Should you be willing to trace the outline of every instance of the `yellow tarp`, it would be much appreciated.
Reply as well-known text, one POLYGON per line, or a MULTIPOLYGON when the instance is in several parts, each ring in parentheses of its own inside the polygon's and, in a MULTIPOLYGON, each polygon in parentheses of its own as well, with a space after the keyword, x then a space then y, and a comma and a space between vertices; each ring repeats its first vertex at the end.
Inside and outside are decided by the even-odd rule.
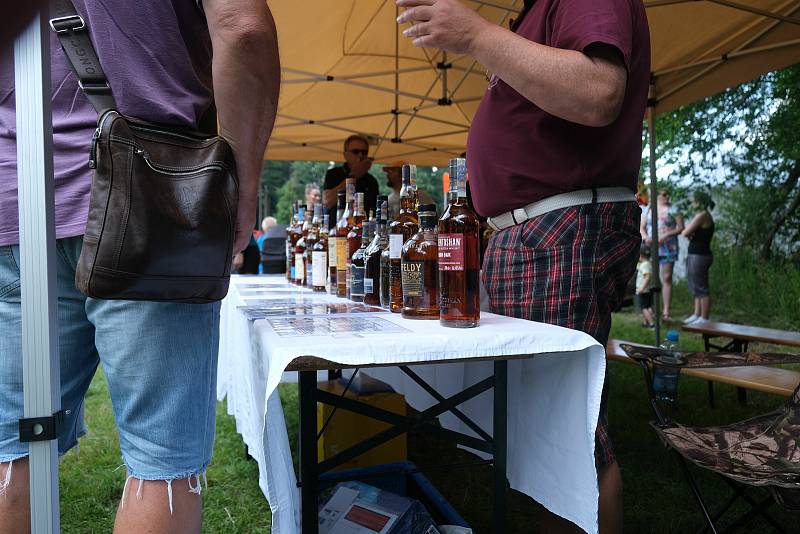
MULTIPOLYGON (((394 0, 306 0, 299 2, 281 1, 269 2, 278 28, 284 80, 276 125, 266 156, 270 159, 299 160, 341 160, 342 140, 352 133, 368 134, 375 143, 372 152, 380 162, 404 159, 425 165, 441 165, 464 150, 469 123, 487 84, 485 69, 466 56, 445 56, 441 51, 416 49, 397 30, 394 0)), ((800 62, 800 0, 716 0, 712 1, 646 0, 651 31, 653 75, 656 87, 657 113, 663 113, 766 73, 800 62)), ((522 0, 493 0, 488 2, 466 1, 484 17, 505 27, 522 6, 522 0)))

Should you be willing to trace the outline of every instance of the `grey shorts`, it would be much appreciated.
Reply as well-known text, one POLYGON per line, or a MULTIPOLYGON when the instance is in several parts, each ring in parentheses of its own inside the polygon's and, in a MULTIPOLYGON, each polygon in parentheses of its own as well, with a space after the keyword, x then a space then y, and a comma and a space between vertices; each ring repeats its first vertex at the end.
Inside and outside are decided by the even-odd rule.
POLYGON ((713 261, 713 255, 695 254, 688 254, 687 261, 687 274, 689 291, 693 296, 697 298, 709 296, 710 292, 709 287, 709 271, 713 261))

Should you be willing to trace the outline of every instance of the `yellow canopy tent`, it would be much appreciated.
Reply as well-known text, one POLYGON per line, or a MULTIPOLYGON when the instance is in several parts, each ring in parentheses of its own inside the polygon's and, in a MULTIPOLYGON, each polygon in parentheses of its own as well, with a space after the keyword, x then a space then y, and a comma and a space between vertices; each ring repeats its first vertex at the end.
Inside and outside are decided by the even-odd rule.
MULTIPOLYGON (((486 70, 467 56, 450 56, 439 51, 414 48, 398 31, 396 4, 391 0, 307 0, 303 2, 270 2, 279 30, 284 79, 277 123, 266 157, 270 159, 299 160, 340 160, 343 138, 352 133, 367 134, 375 146, 372 152, 379 161, 406 159, 422 165, 441 165, 464 150, 470 121, 486 86, 486 70)), ((800 0, 645 0, 651 29, 655 113, 663 113, 771 71, 800 61, 800 0)), ((484 17, 506 26, 521 8, 522 0, 466 1, 484 17)))

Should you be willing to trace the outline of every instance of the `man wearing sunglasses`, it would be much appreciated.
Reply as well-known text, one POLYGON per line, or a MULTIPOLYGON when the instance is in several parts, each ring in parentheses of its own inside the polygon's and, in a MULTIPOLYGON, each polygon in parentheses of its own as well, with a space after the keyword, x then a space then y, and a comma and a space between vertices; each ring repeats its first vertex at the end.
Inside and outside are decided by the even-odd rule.
POLYGON ((348 137, 344 143, 344 154, 345 163, 341 166, 332 168, 327 171, 324 182, 323 203, 325 208, 330 214, 330 223, 333 227, 336 223, 336 207, 338 191, 344 190, 346 178, 351 177, 356 178, 356 192, 364 192, 365 204, 365 213, 374 210, 379 190, 378 183, 375 177, 368 173, 373 161, 369 156, 369 144, 365 137, 355 134, 348 137))

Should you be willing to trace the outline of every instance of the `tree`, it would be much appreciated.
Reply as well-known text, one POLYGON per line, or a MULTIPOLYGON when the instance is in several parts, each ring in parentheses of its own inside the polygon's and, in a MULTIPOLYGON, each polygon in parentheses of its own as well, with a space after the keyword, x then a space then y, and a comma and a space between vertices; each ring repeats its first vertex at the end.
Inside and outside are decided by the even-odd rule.
POLYGON ((726 228, 735 244, 751 248, 764 260, 776 253, 787 256, 800 254, 800 135, 800 66, 796 65, 782 71, 774 72, 657 118, 658 159, 674 164, 682 175, 692 177, 695 184, 721 187, 725 194, 721 207, 721 214, 728 223, 726 228))
POLYGON ((300 161, 295 161, 290 164, 289 178, 280 187, 277 192, 276 212, 276 217, 281 224, 288 224, 292 216, 291 211, 292 203, 297 200, 305 202, 305 188, 308 183, 315 183, 320 186, 330 164, 322 162, 300 161))

